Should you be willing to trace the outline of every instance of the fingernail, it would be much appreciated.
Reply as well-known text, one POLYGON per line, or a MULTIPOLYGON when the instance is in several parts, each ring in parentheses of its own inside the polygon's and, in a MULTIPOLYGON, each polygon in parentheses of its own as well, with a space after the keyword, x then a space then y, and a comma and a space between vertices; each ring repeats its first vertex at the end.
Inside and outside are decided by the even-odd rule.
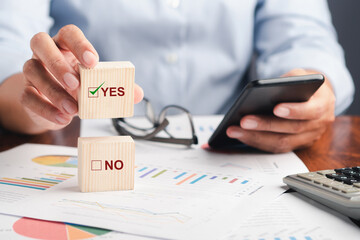
POLYGON ((241 126, 244 128, 249 129, 253 129, 257 128, 258 124, 258 122, 254 120, 249 119, 245 119, 245 120, 241 122, 241 126))
POLYGON ((92 66, 96 61, 96 57, 93 53, 89 51, 85 51, 83 54, 83 59, 85 63, 89 66, 92 66))
POLYGON ((275 109, 275 113, 276 115, 281 117, 285 117, 289 116, 290 112, 291 111, 287 108, 283 107, 280 107, 275 109))
POLYGON ((76 113, 77 112, 77 108, 76 103, 75 105, 72 101, 68 100, 64 100, 62 104, 63 107, 65 111, 69 114, 71 114, 71 115, 76 113))
POLYGON ((141 102, 144 97, 144 93, 142 88, 140 87, 135 87, 134 90, 134 103, 136 104, 140 102, 141 102))
POLYGON ((230 132, 229 133, 229 137, 234 138, 239 138, 243 137, 244 134, 242 132, 238 131, 232 131, 230 132))
POLYGON ((66 124, 68 121, 64 114, 60 113, 56 115, 55 118, 58 123, 62 124, 66 124))
POLYGON ((200 148, 205 150, 210 148, 209 144, 207 143, 206 143, 201 146, 202 147, 200 148))
POLYGON ((76 89, 79 85, 79 81, 78 80, 73 74, 69 73, 65 73, 63 78, 65 83, 68 87, 69 88, 72 90, 76 89))

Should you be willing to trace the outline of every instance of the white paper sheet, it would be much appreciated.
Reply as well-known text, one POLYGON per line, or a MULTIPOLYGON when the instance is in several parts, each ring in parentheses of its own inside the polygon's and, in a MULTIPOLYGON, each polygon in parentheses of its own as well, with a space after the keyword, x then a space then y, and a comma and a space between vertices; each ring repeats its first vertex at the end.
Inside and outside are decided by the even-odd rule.
POLYGON ((347 217, 298 193, 285 193, 275 200, 248 218, 244 223, 240 225, 230 234, 223 239, 232 240, 258 239, 267 240, 281 240, 285 239, 292 240, 336 240, 340 239, 353 240, 359 239, 360 235, 360 228, 357 226, 347 217))
MULTIPOLYGON (((297 193, 288 193, 282 195, 248 218, 245 223, 238 227, 224 238, 228 240, 258 239, 267 240, 335 240, 339 239, 356 240, 360 234, 360 229, 346 217, 297 193)), ((0 215, 0 239, 53 239, 57 236, 57 239, 80 239, 84 238, 83 232, 94 236, 94 239, 140 240, 149 239, 149 238, 112 231, 98 231, 91 229, 84 229, 71 225, 63 223, 56 223, 32 219, 28 220, 14 216, 4 215, 0 215), (66 230, 69 226, 74 230, 72 232, 66 230), (66 233, 66 237, 60 238, 66 233)))
POLYGON ((25 218, 9 215, 0 214, 0 239, 7 240, 49 239, 66 240, 95 239, 100 240, 104 239, 109 240, 147 240, 151 238, 117 232, 101 229, 97 229, 64 223, 25 218))
MULTIPOLYGON (((279 195, 283 190, 280 177, 286 169, 281 168, 283 162, 293 162, 294 166, 301 167, 300 161, 292 154, 284 155, 275 155, 267 154, 259 155, 213 154, 200 149, 175 149, 170 148, 165 151, 155 150, 161 146, 151 146, 141 143, 145 145, 136 149, 144 149, 136 155, 136 167, 135 190, 130 191, 92 193, 79 193, 76 176, 76 168, 45 165, 36 163, 31 159, 43 155, 76 155, 76 149, 67 147, 27 144, 13 149, 0 154, 0 181, 32 179, 38 180, 60 176, 70 176, 65 180, 59 180, 60 182, 46 190, 42 190, 19 186, 0 184, 0 212, 10 214, 49 220, 68 222, 126 232, 140 235, 156 237, 181 239, 212 238, 222 236, 253 211, 263 204, 279 195)), ((296 171, 295 167, 290 171, 296 171)))

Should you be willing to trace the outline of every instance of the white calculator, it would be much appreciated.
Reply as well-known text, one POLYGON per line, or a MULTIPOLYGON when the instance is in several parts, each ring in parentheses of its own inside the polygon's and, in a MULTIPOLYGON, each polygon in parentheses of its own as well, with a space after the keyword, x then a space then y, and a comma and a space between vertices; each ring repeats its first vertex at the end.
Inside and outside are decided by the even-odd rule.
POLYGON ((338 169, 325 170, 313 172, 295 174, 287 176, 283 180, 289 187, 311 198, 356 220, 360 220, 360 166, 356 167, 349 167, 338 169))

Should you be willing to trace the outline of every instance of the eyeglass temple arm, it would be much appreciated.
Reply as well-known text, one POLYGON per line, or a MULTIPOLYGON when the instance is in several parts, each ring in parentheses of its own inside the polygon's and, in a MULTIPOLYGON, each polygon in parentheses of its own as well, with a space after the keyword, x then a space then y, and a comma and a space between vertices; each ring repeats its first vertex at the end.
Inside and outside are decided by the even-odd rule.
MULTIPOLYGON (((153 138, 169 124, 169 122, 166 118, 159 124, 161 125, 157 126, 153 132, 143 136, 137 136, 133 134, 132 134, 125 129, 123 127, 122 130, 118 124, 114 124, 115 127, 118 132, 133 136, 134 138, 147 140, 151 140, 151 138, 153 138)), ((117 121, 119 120, 113 119, 113 121, 117 121)))
POLYGON ((168 138, 155 137, 151 139, 148 140, 150 141, 166 143, 170 143, 179 144, 183 145, 190 146, 193 144, 197 144, 197 140, 190 139, 168 138))

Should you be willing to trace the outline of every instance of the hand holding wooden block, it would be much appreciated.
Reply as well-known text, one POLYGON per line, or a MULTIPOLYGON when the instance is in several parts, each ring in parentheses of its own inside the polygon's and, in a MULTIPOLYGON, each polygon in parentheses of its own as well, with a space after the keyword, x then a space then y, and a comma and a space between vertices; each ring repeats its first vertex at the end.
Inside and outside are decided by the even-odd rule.
POLYGON ((81 119, 100 118, 110 118, 129 117, 133 115, 134 103, 134 83, 135 67, 131 62, 125 61, 123 62, 99 62, 96 67, 90 69, 79 65, 80 79, 80 90, 78 98, 79 112, 78 114, 81 119))
POLYGON ((134 175, 135 153, 135 144, 133 140, 130 136, 112 136, 110 137, 80 137, 78 140, 78 183, 82 192, 106 191, 127 190, 134 189, 134 175))

